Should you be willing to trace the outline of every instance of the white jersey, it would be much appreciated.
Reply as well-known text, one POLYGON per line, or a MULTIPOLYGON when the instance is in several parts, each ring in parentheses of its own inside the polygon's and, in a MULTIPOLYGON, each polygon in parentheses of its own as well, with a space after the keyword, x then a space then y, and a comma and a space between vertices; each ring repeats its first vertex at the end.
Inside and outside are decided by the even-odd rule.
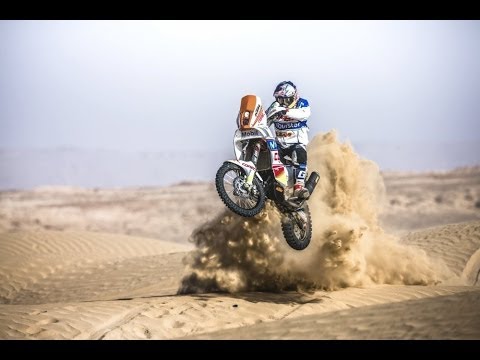
MULTIPOLYGON (((307 125, 307 119, 311 114, 311 110, 308 101, 305 99, 299 98, 294 107, 286 109, 288 111, 282 119, 269 120, 268 125, 274 124, 277 141, 281 147, 287 147, 291 145, 300 143, 306 146, 308 143, 308 133, 309 129, 307 125)), ((279 103, 275 101, 270 106, 267 111, 267 119, 276 112, 276 109, 283 108, 279 103)))

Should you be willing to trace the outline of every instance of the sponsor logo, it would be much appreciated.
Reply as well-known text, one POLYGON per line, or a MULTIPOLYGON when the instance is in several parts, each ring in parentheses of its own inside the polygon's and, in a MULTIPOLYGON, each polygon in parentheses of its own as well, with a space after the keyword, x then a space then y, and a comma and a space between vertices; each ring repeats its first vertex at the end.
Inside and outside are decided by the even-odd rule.
POLYGON ((242 131, 242 137, 245 137, 257 135, 257 132, 253 130, 249 131, 242 131))
POLYGON ((276 141, 272 140, 267 140, 267 143, 270 150, 277 150, 277 146, 276 141))
POLYGON ((264 112, 262 112, 264 111, 260 112, 256 118, 255 122, 260 122, 264 116, 264 112))
POLYGON ((289 137, 294 135, 294 133, 289 131, 290 132, 276 132, 277 137, 289 137))
POLYGON ((275 128, 279 130, 285 130, 294 129, 298 129, 303 127, 306 126, 306 121, 302 121, 300 122, 287 122, 289 123, 277 122, 275 124, 275 128))
POLYGON ((249 164, 250 163, 240 162, 241 165, 249 168, 253 170, 255 170, 255 167, 249 164))
POLYGON ((254 112, 255 117, 257 115, 260 108, 260 104, 258 104, 254 112))

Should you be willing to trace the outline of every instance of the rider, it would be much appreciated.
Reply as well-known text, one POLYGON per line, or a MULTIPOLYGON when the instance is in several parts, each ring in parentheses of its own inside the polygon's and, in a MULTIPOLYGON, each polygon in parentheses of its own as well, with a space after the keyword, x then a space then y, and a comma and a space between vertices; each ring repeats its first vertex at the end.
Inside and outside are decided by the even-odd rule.
POLYGON ((267 110, 267 123, 269 127, 274 123, 276 135, 276 140, 279 146, 281 157, 289 156, 296 166, 294 170, 295 177, 294 196, 307 199, 310 195, 309 191, 305 186, 305 178, 307 170, 307 154, 306 147, 308 143, 308 131, 307 120, 311 113, 311 109, 307 100, 299 97, 296 86, 290 81, 282 81, 277 85, 273 94, 275 100, 267 110))

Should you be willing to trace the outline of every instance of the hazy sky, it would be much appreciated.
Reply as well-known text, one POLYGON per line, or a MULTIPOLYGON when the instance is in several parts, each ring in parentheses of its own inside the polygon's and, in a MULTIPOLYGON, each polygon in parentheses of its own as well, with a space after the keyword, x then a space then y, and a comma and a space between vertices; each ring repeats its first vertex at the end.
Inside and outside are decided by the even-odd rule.
POLYGON ((297 84, 300 94, 311 103, 310 135, 336 128, 343 139, 350 139, 352 143, 459 142, 480 142, 480 21, 277 21, 0 21, 0 148, 71 147, 132 150, 219 149, 230 148, 240 99, 245 94, 254 93, 260 96, 266 106, 271 103, 273 89, 281 80, 290 80, 297 84))

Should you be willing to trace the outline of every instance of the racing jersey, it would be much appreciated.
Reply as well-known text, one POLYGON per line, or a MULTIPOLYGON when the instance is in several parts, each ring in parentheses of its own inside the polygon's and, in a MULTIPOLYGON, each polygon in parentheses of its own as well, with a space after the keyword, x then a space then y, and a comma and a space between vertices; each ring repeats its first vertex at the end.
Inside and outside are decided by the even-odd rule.
POLYGON ((308 133, 309 129, 307 125, 307 120, 311 113, 311 109, 307 100, 300 97, 292 108, 284 108, 276 101, 272 103, 266 112, 269 126, 273 123, 274 124, 277 141, 281 147, 287 147, 291 145, 300 143, 306 146, 308 143, 308 133), (287 110, 286 114, 280 118, 276 119, 269 119, 269 117, 275 113, 278 108, 287 110))

